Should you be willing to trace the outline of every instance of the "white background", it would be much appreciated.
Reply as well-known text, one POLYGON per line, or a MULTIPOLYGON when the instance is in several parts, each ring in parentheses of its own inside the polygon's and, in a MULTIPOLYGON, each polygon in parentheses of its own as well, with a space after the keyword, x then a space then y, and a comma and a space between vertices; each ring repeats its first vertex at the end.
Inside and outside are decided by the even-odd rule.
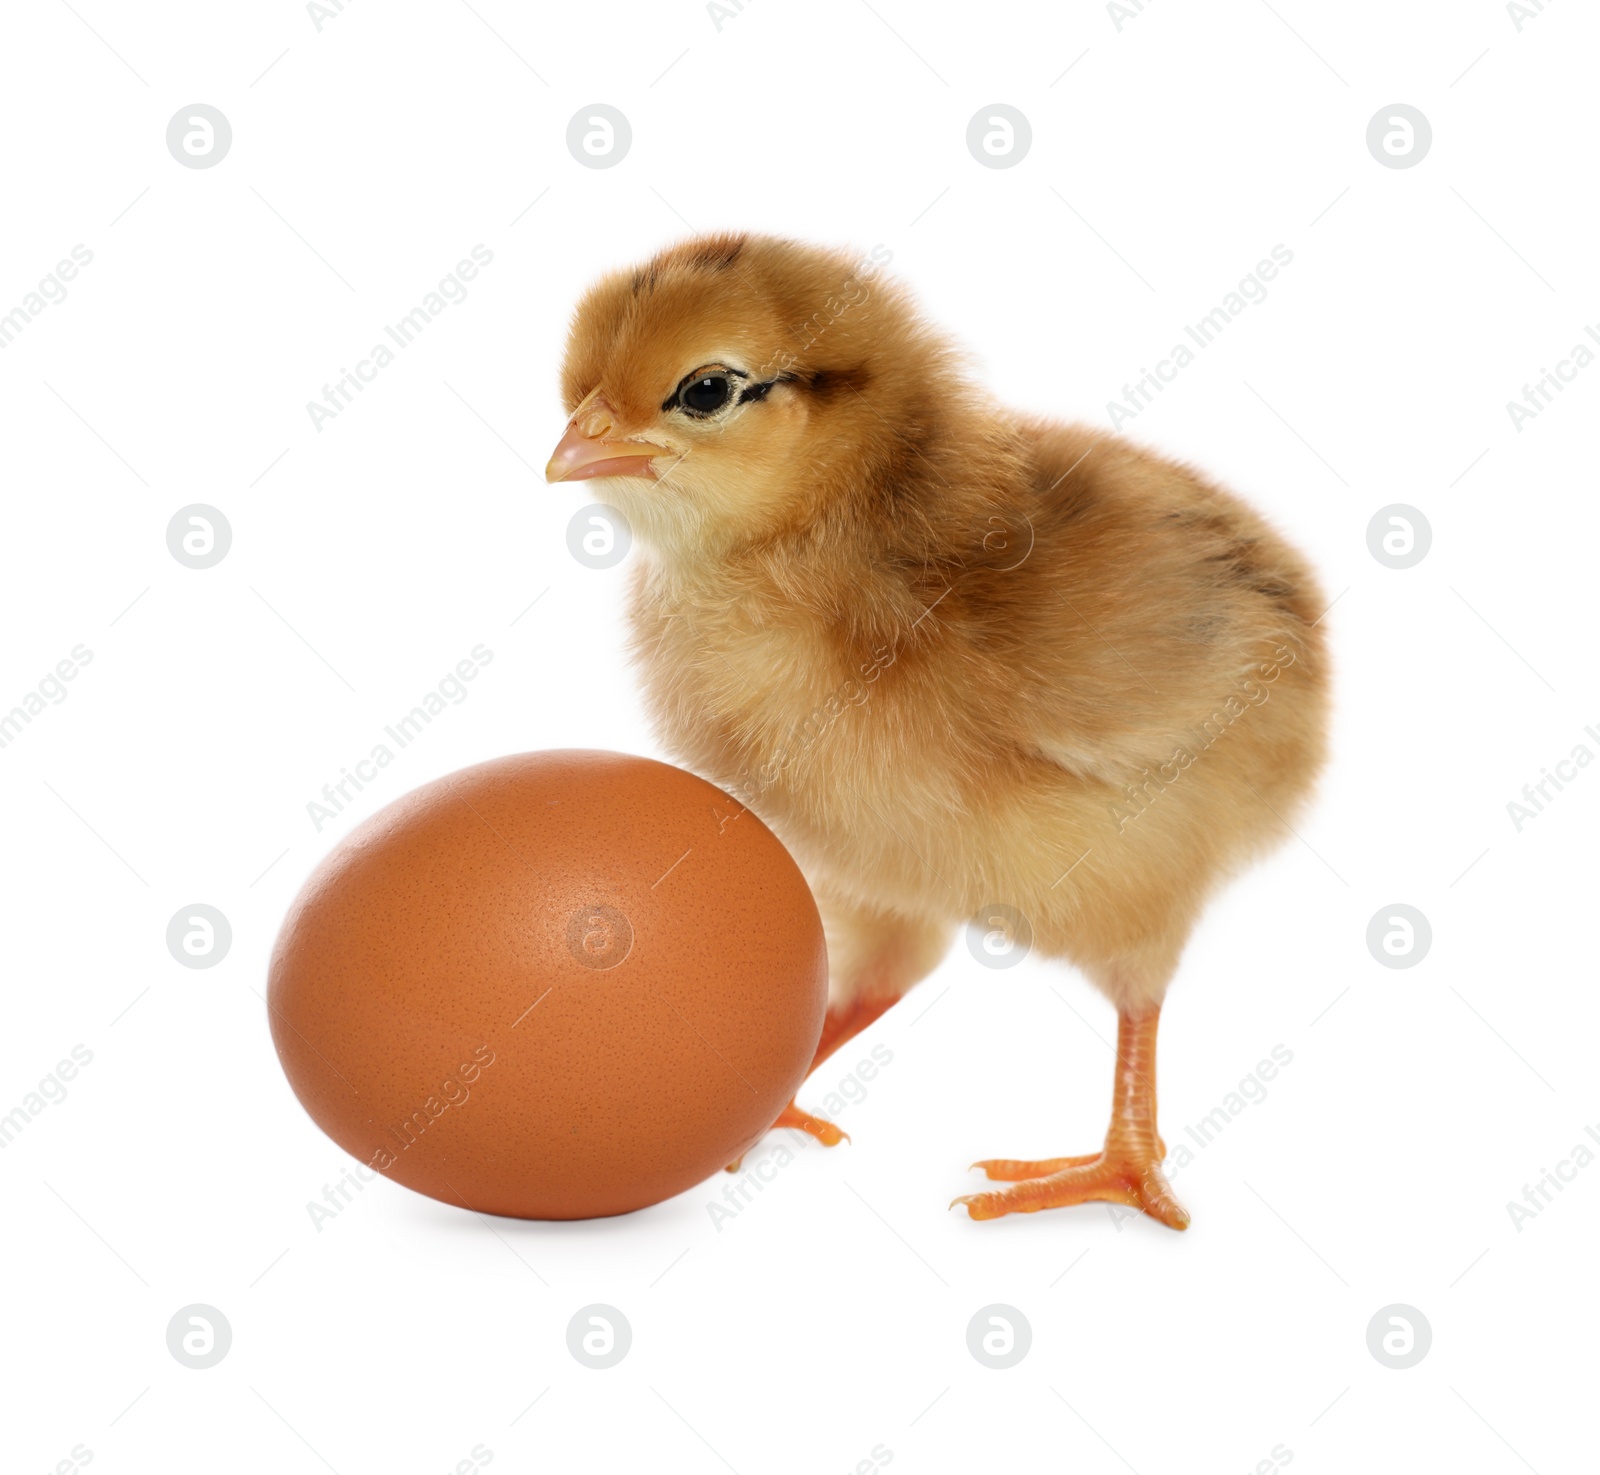
POLYGON ((1597 1163, 1519 1230, 1505 1207, 1597 1124, 1591 850, 1600 772, 1590 767, 1518 832, 1505 806, 1600 723, 1593 651, 1597 365, 1518 432, 1504 406, 1599 323, 1592 10, 1556 4, 1518 28, 1501 4, 1153 4, 1117 25, 1102 5, 753 4, 716 24, 699 3, 524 8, 499 0, 353 4, 318 28, 301 6, 27 1, 7 8, 1 314, 82 242, 94 261, 0 353, 5 518, 0 709, 9 710, 80 642, 94 658, 0 756, 6 914, 0 1114, 82 1044, 94 1061, 0 1151, 6 1247, 3 1467, 45 1472, 83 1445, 98 1471, 446 1472, 483 1445, 503 1469, 848 1471, 888 1449, 898 1469, 1242 1472, 1290 1451, 1296 1471, 1567 1470, 1592 1459, 1597 1163), (841 1119, 854 1145, 800 1152, 719 1229, 720 1179, 632 1217, 584 1225, 486 1221, 379 1182, 318 1231, 306 1208, 346 1166, 288 1092, 268 1039, 262 993, 274 930, 304 875, 357 819, 433 776, 506 752, 574 745, 657 753, 621 652, 623 568, 585 570, 564 540, 584 489, 547 488, 538 472, 561 428, 555 381, 570 306, 599 269, 640 260, 692 227, 765 229, 866 250, 880 242, 1002 401, 1105 426, 1107 403, 1281 242, 1294 264, 1129 428, 1137 440, 1199 464, 1260 506, 1315 559, 1327 586, 1339 692, 1332 768, 1297 837, 1220 899, 1193 940, 1164 1016, 1162 1126, 1173 1144, 1280 1043, 1294 1061, 1174 1182, 1195 1223, 1184 1235, 1094 1206, 977 1224, 945 1209, 976 1157, 1089 1152, 1104 1132, 1114 1016, 1082 980, 1050 964, 986 971, 963 948, 801 1093, 812 1108, 879 1043, 894 1059, 841 1119), (307 804, 480 641, 495 659, 450 710, 320 834, 307 804), (480 242, 494 263, 355 403, 317 431, 304 407, 480 242), (594 1372, 567 1353, 567 1320, 592 1301, 620 1308, 635 1340, 620 1366, 594 1372), (1016 168, 982 169, 964 146, 968 119, 995 101, 1025 112, 1034 144, 1016 168), (1427 114, 1434 144, 1414 169, 1381 168, 1365 147, 1368 119, 1397 100, 1427 114), (234 142, 215 168, 182 169, 165 149, 167 120, 195 101, 223 110, 234 142), (634 145, 616 168, 585 169, 566 151, 567 120, 595 101, 627 114, 634 145), (232 951, 211 970, 181 968, 164 945, 169 917, 198 901, 229 917, 232 951), (173 512, 200 501, 226 513, 233 549, 209 571, 181 567, 164 542, 173 512), (1381 968, 1364 942, 1370 917, 1401 901, 1430 918, 1433 948, 1414 969, 1381 968), (1027 1316, 1033 1349, 1010 1371, 980 1367, 965 1345, 973 1312, 1001 1301, 1027 1316), (1367 552, 1368 519, 1396 501, 1422 509, 1434 532, 1427 559, 1395 572, 1367 552), (173 1312, 198 1301, 226 1314, 233 1348, 207 1372, 180 1366, 164 1341, 173 1312), (1367 1323, 1391 1302, 1420 1309, 1434 1337, 1422 1363, 1396 1372, 1368 1352, 1367 1323))

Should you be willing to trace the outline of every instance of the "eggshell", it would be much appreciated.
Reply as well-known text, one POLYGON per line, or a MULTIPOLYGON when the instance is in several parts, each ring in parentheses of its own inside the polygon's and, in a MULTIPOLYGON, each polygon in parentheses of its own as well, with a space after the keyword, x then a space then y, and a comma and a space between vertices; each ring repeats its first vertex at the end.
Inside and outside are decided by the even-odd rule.
POLYGON ((625 1213, 679 1193, 730 1163, 763 1136, 805 1076, 819 1038, 826 1004, 826 949, 810 889, 785 848, 753 813, 701 778, 660 762, 615 753, 569 750, 509 756, 452 774, 409 793, 359 825, 317 868, 288 912, 271 959, 268 1000, 272 1037, 293 1090, 315 1122, 357 1160, 424 1194, 483 1213, 564 1220, 625 1213))

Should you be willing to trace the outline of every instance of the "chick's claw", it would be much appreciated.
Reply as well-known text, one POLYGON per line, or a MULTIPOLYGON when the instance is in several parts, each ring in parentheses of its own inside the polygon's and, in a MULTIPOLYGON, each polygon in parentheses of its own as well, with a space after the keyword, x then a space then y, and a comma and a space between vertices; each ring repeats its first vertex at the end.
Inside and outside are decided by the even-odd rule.
POLYGON ((1172 1229, 1187 1229, 1189 1216, 1176 1199, 1153 1152, 1148 1158, 1103 1153, 1085 1157, 1034 1161, 988 1160, 973 1166, 984 1168, 990 1178, 1013 1182, 1010 1188, 959 1197, 950 1206, 963 1205, 973 1220, 987 1220, 1018 1212, 1029 1212, 1096 1201, 1116 1202, 1141 1210, 1172 1229))
POLYGON ((1091 1164, 1099 1160, 1099 1153, 1032 1161, 999 1159, 981 1160, 972 1164, 970 1169, 982 1169, 991 1181, 1014 1182, 1045 1177, 1065 1169, 1091 1164))

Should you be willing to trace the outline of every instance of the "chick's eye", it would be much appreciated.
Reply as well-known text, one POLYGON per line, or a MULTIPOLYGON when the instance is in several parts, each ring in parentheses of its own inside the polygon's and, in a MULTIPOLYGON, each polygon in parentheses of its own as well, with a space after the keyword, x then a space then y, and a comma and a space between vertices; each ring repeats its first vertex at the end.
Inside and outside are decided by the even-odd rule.
POLYGON ((683 407, 696 414, 712 414, 726 405, 732 393, 732 386, 728 377, 720 373, 707 373, 697 377, 684 386, 680 392, 679 399, 683 407))

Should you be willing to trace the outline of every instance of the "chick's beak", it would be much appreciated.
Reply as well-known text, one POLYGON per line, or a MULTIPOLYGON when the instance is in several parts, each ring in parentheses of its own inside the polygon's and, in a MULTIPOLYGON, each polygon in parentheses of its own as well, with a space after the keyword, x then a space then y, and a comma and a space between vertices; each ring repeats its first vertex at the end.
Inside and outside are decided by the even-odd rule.
POLYGON ((616 421, 615 413, 598 388, 588 395, 576 409, 545 470, 547 482, 575 481, 604 476, 636 476, 655 479, 654 459, 674 454, 666 448, 644 441, 612 439, 616 421))

